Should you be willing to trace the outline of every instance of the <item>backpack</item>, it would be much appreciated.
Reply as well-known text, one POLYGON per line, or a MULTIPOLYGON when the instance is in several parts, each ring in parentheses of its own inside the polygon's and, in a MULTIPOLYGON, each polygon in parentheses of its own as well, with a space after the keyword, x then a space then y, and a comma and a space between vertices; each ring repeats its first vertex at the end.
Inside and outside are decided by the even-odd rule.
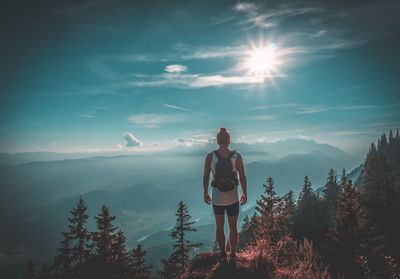
POLYGON ((217 150, 212 152, 217 156, 218 160, 215 166, 215 175, 213 181, 211 182, 211 186, 216 188, 222 192, 227 192, 233 190, 239 183, 237 176, 237 173, 233 171, 233 165, 231 160, 237 150, 235 150, 226 158, 221 157, 217 150))

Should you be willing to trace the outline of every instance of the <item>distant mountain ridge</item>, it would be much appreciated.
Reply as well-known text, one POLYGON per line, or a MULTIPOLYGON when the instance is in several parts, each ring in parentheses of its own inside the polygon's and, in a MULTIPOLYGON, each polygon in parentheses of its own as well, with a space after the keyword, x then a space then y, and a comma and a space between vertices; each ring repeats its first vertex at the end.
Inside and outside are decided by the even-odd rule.
MULTIPOLYGON (((40 151, 36 152, 4 153, 0 153, 0 165, 17 165, 22 163, 35 162, 41 162, 84 159, 100 157, 104 158, 121 157, 150 156, 148 155, 163 156, 172 154, 179 155, 206 155, 210 150, 218 148, 215 143, 208 143, 190 146, 178 146, 174 148, 150 153, 142 152, 133 153, 127 150, 99 152, 78 152, 64 153, 40 151)), ((244 154, 253 155, 263 155, 272 159, 280 158, 293 153, 299 154, 303 154, 315 151, 320 151, 327 154, 332 153, 338 153, 350 155, 336 147, 328 144, 318 143, 314 140, 297 138, 288 138, 288 139, 271 142, 264 141, 249 144, 244 142, 232 143, 230 148, 237 149, 244 154)))

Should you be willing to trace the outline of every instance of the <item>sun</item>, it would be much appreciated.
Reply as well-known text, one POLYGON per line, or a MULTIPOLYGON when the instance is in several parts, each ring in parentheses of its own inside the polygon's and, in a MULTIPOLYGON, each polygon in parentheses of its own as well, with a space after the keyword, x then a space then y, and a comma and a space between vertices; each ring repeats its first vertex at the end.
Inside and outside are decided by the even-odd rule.
POLYGON ((275 44, 272 43, 265 46, 254 47, 247 52, 247 57, 245 61, 244 66, 249 72, 249 74, 257 77, 263 79, 266 77, 271 77, 271 75, 274 70, 275 65, 277 64, 276 53, 276 48, 277 48, 275 44))

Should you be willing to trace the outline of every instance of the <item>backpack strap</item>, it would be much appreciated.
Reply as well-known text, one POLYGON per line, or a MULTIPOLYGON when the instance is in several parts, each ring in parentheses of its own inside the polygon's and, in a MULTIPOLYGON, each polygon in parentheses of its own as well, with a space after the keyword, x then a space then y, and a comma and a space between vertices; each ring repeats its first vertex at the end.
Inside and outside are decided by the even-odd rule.
POLYGON ((221 159, 220 155, 217 150, 214 150, 213 153, 217 156, 218 160, 222 160, 221 159))
POLYGON ((232 151, 228 158, 230 159, 235 155, 236 151, 235 149, 233 152, 232 151))

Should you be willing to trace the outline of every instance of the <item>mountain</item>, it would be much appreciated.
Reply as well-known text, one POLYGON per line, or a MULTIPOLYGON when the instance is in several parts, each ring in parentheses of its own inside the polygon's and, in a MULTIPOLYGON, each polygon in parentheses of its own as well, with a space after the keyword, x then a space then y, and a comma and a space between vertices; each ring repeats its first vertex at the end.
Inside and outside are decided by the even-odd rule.
MULTIPOLYGON (((65 222, 53 220, 64 220, 75 203, 78 196, 82 194, 87 202, 92 217, 103 203, 110 207, 112 213, 118 216, 122 226, 126 227, 131 239, 138 238, 171 225, 171 218, 166 217, 175 210, 177 203, 181 200, 187 202, 200 220, 200 224, 206 224, 213 221, 210 208, 204 206, 202 199, 202 170, 203 160, 197 157, 172 157, 164 154, 156 157, 138 156, 96 157, 91 158, 42 162, 33 162, 16 165, 0 165, 0 174, 2 178, 0 186, 0 217, 2 222, 9 222, 13 227, 14 233, 6 238, 17 239, 20 234, 24 236, 26 226, 32 229, 32 237, 25 237, 23 242, 28 243, 40 235, 40 228, 58 232, 62 230, 65 222), (146 222, 149 218, 153 222, 146 222)), ((322 145, 316 145, 335 152, 331 155, 317 149, 308 154, 292 154, 274 161, 265 160, 252 162, 245 164, 248 181, 249 207, 253 205, 262 192, 262 185, 268 176, 274 176, 278 195, 292 190, 297 194, 301 187, 304 175, 308 174, 314 185, 322 185, 330 168, 351 168, 352 161, 347 154, 333 147, 322 145)), ((299 140, 294 141, 307 146, 315 146, 314 142, 299 140)))
MULTIPOLYGON (((175 224, 175 210, 180 199, 186 202, 199 230, 196 239, 204 243, 206 248, 213 245, 214 232, 212 208, 205 205, 202 199, 202 174, 205 155, 216 146, 206 145, 190 148, 182 147, 180 151, 175 153, 162 152, 145 155, 133 155, 101 156, 50 161, 35 161, 16 164, 0 164, 0 222, 9 226, 9 230, 0 231, 0 252, 4 253, 0 261, 32 253, 50 255, 41 259, 43 262, 53 254, 61 236, 60 232, 65 230, 69 213, 81 195, 87 203, 89 212, 89 229, 93 231, 95 227, 93 218, 103 204, 107 205, 113 215, 117 216, 116 224, 126 233, 128 247, 134 247, 140 238, 156 264, 162 255, 167 255, 171 245, 168 229, 175 224), (23 247, 25 252, 21 253, 18 247, 23 247), (43 254, 37 251, 48 251, 43 254)), ((231 146, 240 152, 244 159, 248 185, 249 200, 247 205, 242 208, 242 217, 253 212, 255 203, 262 191, 262 185, 268 176, 274 176, 277 193, 281 195, 292 189, 297 194, 303 182, 304 175, 308 174, 314 186, 323 184, 330 167, 340 169, 344 167, 350 169, 354 166, 354 158, 341 150, 334 147, 300 139, 274 143, 240 144, 231 146), (294 148, 299 153, 292 153, 294 148)))

